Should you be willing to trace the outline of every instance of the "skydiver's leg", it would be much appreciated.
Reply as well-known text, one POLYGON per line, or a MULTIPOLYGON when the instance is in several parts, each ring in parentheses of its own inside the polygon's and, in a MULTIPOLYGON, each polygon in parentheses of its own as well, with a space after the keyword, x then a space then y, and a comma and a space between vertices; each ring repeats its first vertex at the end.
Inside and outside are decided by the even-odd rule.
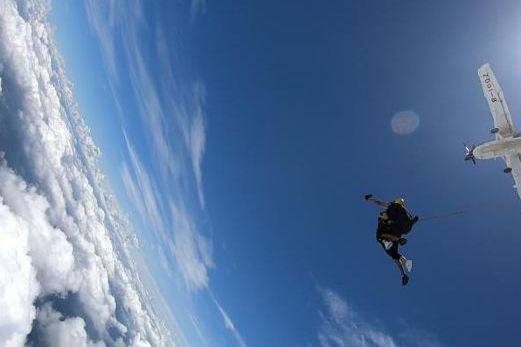
POLYGON ((402 267, 407 273, 411 273, 410 272, 412 269, 412 260, 408 260, 405 256, 401 256, 399 260, 402 267))
POLYGON ((406 273, 405 265, 404 265, 406 260, 398 251, 398 244, 394 243, 392 247, 388 250, 385 251, 392 257, 390 258, 392 258, 399 269, 401 276, 402 281, 402 285, 407 285, 409 278, 407 274, 406 273), (402 258, 403 260, 403 265, 402 262, 402 258))
POLYGON ((400 261, 401 260, 395 259, 393 259, 398 268, 399 268, 401 276, 406 276, 406 273, 404 267, 400 261))

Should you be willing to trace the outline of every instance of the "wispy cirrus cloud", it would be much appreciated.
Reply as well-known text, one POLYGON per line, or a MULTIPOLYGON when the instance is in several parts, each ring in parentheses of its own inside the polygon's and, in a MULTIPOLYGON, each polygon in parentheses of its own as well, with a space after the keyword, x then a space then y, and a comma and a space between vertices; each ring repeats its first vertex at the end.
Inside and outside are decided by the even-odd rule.
POLYGON ((116 14, 120 11, 116 8, 121 4, 118 0, 109 0, 102 2, 91 0, 85 0, 85 7, 89 21, 90 28, 96 35, 99 39, 100 51, 106 64, 107 70, 113 81, 118 82, 119 80, 119 75, 117 67, 118 63, 117 62, 115 42, 112 38, 113 34, 116 29, 116 14))
POLYGON ((205 150, 206 138, 205 121, 203 108, 205 103, 205 87, 200 83, 196 83, 193 88, 194 100, 194 114, 190 126, 190 130, 188 138, 189 143, 187 146, 190 150, 190 155, 192 163, 192 168, 195 176, 199 201, 204 208, 204 198, 202 176, 202 162, 205 150))
POLYGON ((118 76, 125 74, 128 77, 141 122, 145 127, 145 135, 151 145, 151 150, 161 170, 165 183, 172 181, 172 176, 179 181, 175 184, 186 185, 188 180, 184 176, 192 175, 196 186, 201 205, 204 204, 201 167, 206 139, 206 134, 204 110, 205 104, 205 87, 200 81, 190 81, 180 77, 185 75, 172 65, 174 58, 160 22, 149 24, 143 16, 143 3, 138 0, 123 3, 113 0, 102 6, 92 0, 85 0, 86 13, 92 30, 96 35, 108 69, 112 77, 110 81, 114 99, 119 105, 118 76), (143 43, 145 34, 150 35, 154 44, 148 46, 143 43), (121 47, 122 54, 116 55, 113 47, 121 47), (156 58, 152 63, 144 58, 151 55, 156 58), (188 162, 191 166, 191 171, 185 171, 188 162))
POLYGON ((146 222, 155 230, 164 230, 165 227, 163 219, 163 214, 161 208, 158 188, 156 186, 143 165, 139 159, 137 154, 134 148, 128 139, 126 133, 124 133, 128 153, 130 160, 129 164, 123 161, 121 172, 121 176, 128 195, 132 202, 146 222))
POLYGON ((213 250, 211 241, 197 232, 196 226, 192 218, 188 213, 173 202, 171 202, 170 207, 172 222, 173 238, 169 243, 171 251, 175 259, 183 277, 186 287, 190 290, 195 290, 208 287, 209 279, 209 269, 215 267, 212 254, 213 250))
MULTIPOLYGON (((97 12, 96 1, 86 0, 91 25, 98 38, 102 50, 108 50, 104 54, 109 71, 113 66, 110 48, 118 45, 123 53, 114 58, 128 69, 112 73, 111 76, 127 76, 142 128, 148 147, 138 154, 129 136, 124 135, 128 160, 121 163, 121 176, 129 197, 138 212, 143 223, 155 236, 161 249, 161 266, 171 271, 190 293, 209 289, 210 272, 215 266, 213 259, 213 242, 199 228, 197 217, 204 214, 205 205, 203 171, 203 162, 206 144, 206 120, 205 116, 206 90, 202 81, 189 79, 179 67, 174 65, 178 60, 172 48, 172 42, 159 22, 149 23, 142 16, 143 10, 141 1, 133 0, 129 6, 107 6, 101 12, 97 12), (144 43, 144 37, 154 38, 149 46, 144 43), (147 157, 146 166, 140 158, 147 157), (112 24, 98 29, 107 22, 112 24)), ((225 328, 231 333, 241 347, 247 346, 226 311, 214 300, 217 308, 223 319, 225 328)), ((193 18, 206 10, 206 0, 191 1, 190 13, 193 18)), ((113 80, 111 89, 115 100, 119 98, 118 80, 113 80)), ((201 341, 205 341, 202 331, 196 328, 201 341)), ((191 316, 191 322, 198 322, 191 316)))
POLYGON ((212 298, 217 308, 223 319, 225 328, 231 332, 240 347, 246 347, 248 346, 244 340, 230 317, 222 307, 212 295, 212 298))
POLYGON ((399 346, 412 347, 445 347, 432 334, 416 329, 405 327, 398 333, 392 333, 386 332, 384 328, 368 322, 362 315, 351 307, 344 298, 332 290, 324 288, 319 288, 318 290, 323 302, 323 308, 319 311, 320 323, 317 334, 317 339, 320 347, 395 347, 399 346))
POLYGON ((395 340, 389 335, 383 332, 379 329, 363 321, 359 314, 352 309, 343 298, 333 291, 328 289, 319 289, 325 306, 325 310, 319 312, 321 320, 321 324, 318 331, 317 338, 321 347, 397 347, 395 340))
MULTIPOLYGON (((175 266, 181 275, 185 287, 190 291, 207 288, 209 280, 208 270, 214 266, 212 258, 212 245, 210 240, 198 233, 191 215, 176 202, 169 200, 166 210, 160 209, 162 196, 154 185, 152 179, 139 159, 131 143, 127 140, 127 148, 130 158, 130 167, 125 161, 122 166, 122 179, 131 200, 139 212, 143 223, 148 226, 148 230, 155 233, 160 243, 160 247, 166 250, 175 261, 175 266)), ((163 260, 163 266, 167 266, 168 260, 163 260)))
MULTIPOLYGON (((164 252, 170 254, 181 274, 186 287, 191 291, 206 288, 208 284, 208 271, 214 266, 211 253, 212 248, 211 241, 198 230, 191 202, 194 190, 200 206, 204 208, 202 165, 206 141, 205 118, 204 114, 205 88, 201 82, 187 82, 177 77, 172 62, 172 54, 160 25, 151 26, 144 20, 142 3, 137 0, 126 6, 111 4, 99 8, 95 2, 87 0, 85 4, 93 30, 98 37, 109 71, 113 65, 113 59, 123 60, 130 85, 143 129, 143 134, 149 144, 148 152, 154 160, 145 168, 125 133, 129 163, 122 162, 121 176, 129 197, 152 232, 156 233, 164 252), (154 68, 143 58, 151 53, 156 53, 158 66, 154 68), (153 36, 155 44, 145 48, 142 37, 148 33, 153 36), (115 45, 122 48, 120 56, 113 57, 111 50, 115 45), (152 176, 151 171, 160 172, 152 176), (162 76, 157 76, 159 70, 162 76)), ((119 100, 119 89, 114 76, 123 75, 116 71, 112 74, 111 89, 115 100, 119 100)))

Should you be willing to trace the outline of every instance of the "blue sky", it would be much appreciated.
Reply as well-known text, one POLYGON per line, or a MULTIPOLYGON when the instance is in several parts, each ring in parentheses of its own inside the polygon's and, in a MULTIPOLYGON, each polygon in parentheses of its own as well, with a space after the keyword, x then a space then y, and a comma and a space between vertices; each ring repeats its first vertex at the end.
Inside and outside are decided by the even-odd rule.
POLYGON ((51 20, 81 109, 103 153, 102 164, 111 184, 138 231, 147 262, 190 345, 322 346, 319 336, 339 336, 356 346, 376 331, 383 337, 377 346, 422 346, 466 346, 515 345, 518 340, 520 269, 517 253, 521 244, 519 203, 502 161, 481 162, 474 168, 463 161, 463 142, 476 143, 488 139, 492 121, 479 84, 476 68, 489 61, 502 85, 515 123, 520 124, 521 105, 515 95, 521 83, 520 2, 506 0, 484 3, 469 1, 420 3, 414 0, 385 3, 375 1, 289 2, 272 1, 152 3, 133 3, 141 12, 116 2, 86 11, 83 3, 54 2, 51 20), (469 207, 480 211, 459 217, 419 224, 403 252, 416 262, 409 287, 402 289, 396 269, 374 240, 376 208, 360 198, 369 191, 387 200, 404 195, 411 210, 422 216, 469 207), (412 109, 421 119, 417 131, 404 137, 393 133, 389 124, 394 113, 412 109), (234 322, 227 329, 218 307, 234 322), (142 199, 132 199, 132 186, 142 199))

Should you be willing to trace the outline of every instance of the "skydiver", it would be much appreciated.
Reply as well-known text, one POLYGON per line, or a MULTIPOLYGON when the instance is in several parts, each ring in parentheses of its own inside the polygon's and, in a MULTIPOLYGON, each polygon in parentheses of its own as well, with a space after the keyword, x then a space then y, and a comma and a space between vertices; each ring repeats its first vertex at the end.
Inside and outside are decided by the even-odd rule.
POLYGON ((418 216, 412 217, 405 208, 404 204, 405 202, 403 198, 396 199, 392 202, 387 202, 374 198, 371 193, 364 198, 386 209, 378 214, 378 224, 376 236, 377 242, 379 242, 390 257, 394 260, 400 271, 402 278, 402 285, 406 286, 409 280, 408 274, 412 268, 412 261, 407 259, 398 252, 398 245, 406 245, 407 239, 401 237, 410 231, 412 227, 418 220, 418 216))

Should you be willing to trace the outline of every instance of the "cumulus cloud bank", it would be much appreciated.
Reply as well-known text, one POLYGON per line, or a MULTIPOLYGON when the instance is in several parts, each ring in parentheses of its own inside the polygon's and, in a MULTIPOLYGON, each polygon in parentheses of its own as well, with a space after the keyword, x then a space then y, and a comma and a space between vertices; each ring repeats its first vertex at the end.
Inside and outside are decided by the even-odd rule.
POLYGON ((53 43, 52 32, 46 19, 49 10, 47 2, 35 0, 0 0, 0 152, 0 308, 0 346, 22 346, 26 344, 38 346, 159 346, 175 344, 164 325, 150 306, 131 254, 136 241, 112 196, 107 192, 97 162, 100 154, 78 112, 70 83, 64 74, 61 59, 53 43))

